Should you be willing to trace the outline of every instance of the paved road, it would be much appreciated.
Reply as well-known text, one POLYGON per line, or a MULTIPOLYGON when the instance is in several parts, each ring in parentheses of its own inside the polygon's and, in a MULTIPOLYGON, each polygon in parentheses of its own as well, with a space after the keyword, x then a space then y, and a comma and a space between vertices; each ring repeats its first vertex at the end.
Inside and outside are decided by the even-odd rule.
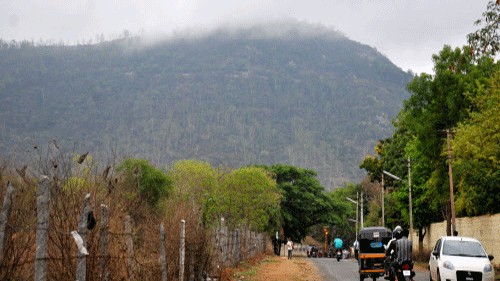
MULTIPOLYGON (((354 259, 342 260, 338 263, 336 259, 326 258, 311 258, 311 260, 316 267, 318 268, 318 272, 322 277, 324 281, 359 281, 358 267, 357 263, 354 259)), ((417 268, 416 271, 416 276, 414 277, 414 281, 428 281, 429 272, 423 269, 417 268)), ((382 281, 386 280, 382 277, 376 280, 382 281)), ((364 279, 368 281, 372 279, 364 279)))

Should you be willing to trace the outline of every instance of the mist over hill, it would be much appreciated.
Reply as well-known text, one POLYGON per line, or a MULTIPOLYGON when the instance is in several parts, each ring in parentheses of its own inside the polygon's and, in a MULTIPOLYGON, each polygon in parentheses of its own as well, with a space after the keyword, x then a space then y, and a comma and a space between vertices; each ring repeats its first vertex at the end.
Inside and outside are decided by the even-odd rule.
POLYGON ((56 139, 63 146, 89 152, 97 159, 108 162, 114 152, 121 157, 145 158, 162 167, 179 159, 193 158, 207 161, 212 164, 235 167, 251 164, 287 163, 316 170, 323 185, 329 190, 348 181, 358 181, 364 176, 358 166, 365 154, 370 153, 376 141, 390 135, 392 127, 390 121, 400 109, 402 100, 408 96, 405 85, 412 78, 371 47, 350 40, 338 32, 319 27, 297 24, 286 28, 263 25, 238 29, 222 29, 202 35, 171 38, 153 42, 144 38, 131 37, 89 45, 60 45, 40 46, 29 43, 0 42, 0 150, 4 156, 56 139))

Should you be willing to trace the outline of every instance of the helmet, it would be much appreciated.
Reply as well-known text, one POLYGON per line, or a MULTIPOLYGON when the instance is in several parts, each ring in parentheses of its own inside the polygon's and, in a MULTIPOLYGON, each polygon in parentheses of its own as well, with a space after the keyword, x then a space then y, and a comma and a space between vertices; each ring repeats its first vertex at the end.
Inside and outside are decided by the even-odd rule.
POLYGON ((402 237, 402 233, 403 231, 402 227, 398 225, 398 227, 397 225, 393 231, 393 237, 397 239, 398 239, 402 237))

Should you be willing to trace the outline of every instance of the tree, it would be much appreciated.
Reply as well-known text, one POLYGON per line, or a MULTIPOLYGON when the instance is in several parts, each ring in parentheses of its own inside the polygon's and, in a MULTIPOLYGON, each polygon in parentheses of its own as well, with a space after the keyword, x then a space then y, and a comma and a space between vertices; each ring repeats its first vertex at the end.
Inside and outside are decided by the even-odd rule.
POLYGON ((167 197, 172 191, 172 180, 162 171, 150 164, 148 160, 141 159, 127 158, 118 166, 117 171, 122 173, 124 177, 124 183, 125 189, 133 194, 137 192, 140 196, 140 198, 146 201, 152 207, 157 206, 161 198, 167 197))
POLYGON ((480 215, 488 213, 498 213, 500 209, 498 203, 500 199, 500 171, 499 167, 500 148, 498 144, 500 140, 500 71, 497 71, 490 81, 489 87, 481 87, 476 96, 470 97, 477 111, 471 113, 471 117, 458 125, 452 145, 455 156, 454 169, 458 178, 457 193, 457 213, 468 216, 480 215))
MULTIPOLYGON (((474 63, 470 54, 468 47, 452 49, 446 45, 439 54, 433 56, 436 74, 432 76, 424 73, 416 77, 408 84, 408 88, 412 95, 404 103, 403 109, 399 112, 398 117, 394 122, 395 132, 390 138, 380 141, 375 148, 376 154, 365 158, 360 166, 368 172, 372 181, 379 181, 383 169, 406 179, 407 157, 412 159, 412 176, 414 215, 414 226, 419 229, 419 241, 424 237, 423 228, 435 220, 450 217, 448 172, 444 131, 454 127, 461 122, 469 118, 469 113, 476 105, 472 103, 470 97, 476 96, 479 88, 484 84, 495 68, 492 59, 484 58, 474 63)), ((387 225, 396 224, 408 225, 408 188, 406 182, 386 182, 386 186, 394 186, 386 198, 387 206, 386 211, 387 225)))
POLYGON ((209 163, 195 160, 182 160, 177 162, 171 167, 167 167, 167 174, 173 179, 174 191, 173 196, 176 200, 189 203, 191 209, 199 213, 203 225, 207 226, 218 221, 217 214, 217 207, 215 195, 217 191, 219 184, 218 178, 219 174, 217 170, 212 167, 209 163))
MULTIPOLYGON (((468 35, 467 37, 469 45, 474 55, 479 58, 483 55, 493 57, 500 51, 500 6, 499 1, 490 1, 487 6, 487 10, 483 13, 485 25, 481 28, 475 32, 468 35)), ((481 25, 484 21, 480 19, 475 22, 475 25, 481 25)))
POLYGON ((279 220, 279 204, 281 196, 275 181, 269 173, 262 168, 254 167, 242 167, 227 174, 222 178, 220 188, 216 195, 219 213, 226 217, 229 224, 236 226, 244 224, 255 230, 264 231, 271 233, 275 230, 279 220))
POLYGON ((278 187, 282 194, 281 205, 281 222, 285 237, 290 237, 295 241, 299 241, 306 237, 311 227, 318 224, 329 223, 332 209, 333 210, 331 202, 328 197, 324 192, 324 188, 320 184, 314 171, 283 164, 277 164, 270 166, 264 166, 265 169, 273 173, 278 187))
MULTIPOLYGON (((357 194, 360 195, 362 189, 361 185, 347 184, 342 187, 328 193, 333 210, 329 212, 330 216, 329 215, 328 225, 333 227, 334 230, 329 238, 336 236, 340 237, 344 240, 348 240, 346 242, 355 240, 356 224, 350 220, 356 220, 356 205, 346 199, 346 197, 353 199, 355 199, 357 194)), ((359 227, 361 227, 360 222, 358 220, 359 227)))
POLYGON ((453 128, 460 122, 469 118, 469 109, 473 106, 467 94, 475 95, 479 85, 485 84, 487 78, 491 76, 494 66, 492 59, 483 59, 474 64, 468 47, 452 49, 446 45, 439 54, 433 56, 436 74, 432 76, 425 74, 416 77, 409 83, 408 88, 413 95, 405 102, 402 111, 398 116, 398 124, 416 138, 412 142, 419 155, 415 160, 418 164, 415 171, 425 180, 421 184, 426 190, 423 194, 428 194, 428 198, 433 198, 431 205, 440 206, 445 218, 450 219, 449 199, 449 187, 446 151, 444 130, 453 128))

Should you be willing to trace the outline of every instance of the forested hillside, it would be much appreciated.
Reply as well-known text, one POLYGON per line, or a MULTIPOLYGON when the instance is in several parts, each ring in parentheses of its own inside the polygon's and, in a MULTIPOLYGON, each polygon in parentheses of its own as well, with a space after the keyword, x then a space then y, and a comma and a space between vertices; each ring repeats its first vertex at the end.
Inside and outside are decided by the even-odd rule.
POLYGON ((25 151, 35 144, 44 144, 55 138, 61 145, 81 151, 89 151, 97 159, 108 162, 112 154, 150 159, 152 163, 164 165, 180 159, 200 159, 215 165, 237 167, 248 164, 286 163, 316 170, 323 185, 329 189, 349 181, 359 180, 364 174, 358 165, 377 140, 390 136, 392 132, 391 120, 401 108, 403 99, 408 98, 406 85, 412 78, 371 47, 352 41, 335 31, 309 26, 297 26, 282 30, 279 36, 260 33, 266 27, 255 27, 232 32, 223 30, 196 37, 179 37, 153 43, 134 37, 88 45, 42 45, 24 42, 0 42, 0 148, 3 155, 25 151))

